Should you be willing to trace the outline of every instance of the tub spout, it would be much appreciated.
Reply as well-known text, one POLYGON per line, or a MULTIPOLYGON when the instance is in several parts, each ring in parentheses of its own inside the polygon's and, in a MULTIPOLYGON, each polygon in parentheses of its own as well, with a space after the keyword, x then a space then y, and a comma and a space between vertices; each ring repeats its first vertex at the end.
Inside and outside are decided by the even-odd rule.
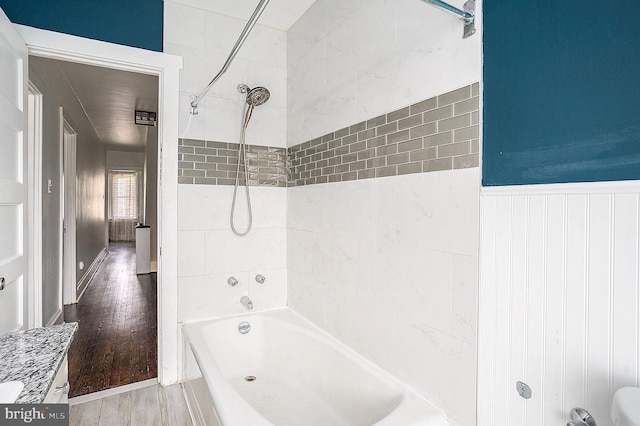
POLYGON ((253 310, 253 304, 251 300, 250 300, 248 296, 242 296, 240 300, 240 302, 243 306, 249 310, 253 310))

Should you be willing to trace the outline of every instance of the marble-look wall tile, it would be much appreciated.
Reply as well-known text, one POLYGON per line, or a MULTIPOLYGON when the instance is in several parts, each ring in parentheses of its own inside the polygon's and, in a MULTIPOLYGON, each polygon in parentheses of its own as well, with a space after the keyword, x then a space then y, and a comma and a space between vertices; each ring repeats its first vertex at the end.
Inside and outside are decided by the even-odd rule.
MULTIPOLYGON (((286 268, 286 229, 267 228, 265 229, 252 229, 249 234, 240 239, 229 230, 211 230, 206 232, 205 245, 205 273, 209 274, 233 270, 268 268, 286 268)), ((244 229, 244 224, 237 224, 238 229, 244 229)))
POLYGON ((396 206, 397 210, 397 220, 396 237, 399 242, 422 248, 472 256, 477 256, 478 244, 478 217, 468 212, 478 212, 479 186, 478 188, 479 172, 478 167, 449 174, 437 173, 429 173, 417 174, 398 189, 396 206))
POLYGON ((287 294, 286 290, 287 272, 286 268, 263 268, 265 267, 250 271, 248 272, 249 287, 248 294, 254 305, 262 309, 266 309, 286 306, 287 302, 287 294), (257 282, 255 277, 259 274, 265 277, 264 283, 257 282))
POLYGON ((296 271, 288 267, 288 286, 287 290, 288 296, 288 305, 292 308, 300 313, 305 317, 319 326, 326 329, 327 323, 327 307, 328 301, 326 295, 326 288, 316 284, 313 280, 307 278, 306 274, 296 271))
POLYGON ((475 401, 475 346, 478 273, 477 268, 478 206, 479 173, 477 169, 453 170, 287 188, 288 222, 287 242, 288 304, 362 354, 397 376, 445 410, 459 425, 474 425, 475 401))
POLYGON ((461 339, 471 344, 475 344, 477 337, 478 290, 478 258, 475 256, 467 256, 453 255, 453 290, 452 299, 453 303, 452 332, 453 336, 461 339))
POLYGON ((248 271, 231 271, 227 273, 212 274, 189 277, 179 277, 178 282, 178 322, 193 321, 243 313, 246 309, 240 303, 240 298, 244 295, 248 295, 249 284, 248 271), (239 280, 237 285, 233 287, 228 284, 227 279, 232 276, 239 280))
POLYGON ((164 6, 164 25, 163 32, 164 42, 191 48, 203 49, 205 45, 205 12, 199 9, 182 5, 167 1, 164 6))
POLYGON ((357 84, 356 88, 357 108, 355 121, 361 121, 386 112, 441 93, 453 88, 452 74, 453 66, 451 59, 452 37, 448 36, 449 27, 446 22, 438 21, 441 32, 427 39, 405 38, 381 51, 375 56, 359 63, 356 72, 357 84), (388 100, 394 100, 393 106, 388 100), (413 84, 407 85, 408 80, 413 84))
POLYGON ((327 330, 336 337, 367 358, 389 371, 395 371, 397 366, 397 360, 395 352, 392 348, 392 342, 394 342, 395 324, 395 318, 392 311, 382 308, 378 305, 363 303, 359 296, 345 294, 339 296, 329 297, 327 311, 327 330))
POLYGON ((286 119, 287 37, 284 31, 257 24, 227 71, 199 104, 199 115, 190 115, 190 98, 200 93, 223 66, 247 21, 170 1, 165 4, 165 35, 164 52, 184 56, 184 66, 180 78, 179 133, 181 137, 222 141, 235 143, 239 141, 241 120, 246 103, 244 95, 237 91, 237 84, 246 84, 250 87, 261 86, 267 87, 272 93, 272 100, 255 111, 247 136, 247 143, 269 146, 286 147, 286 119))
POLYGON ((481 54, 480 19, 476 20, 478 34, 462 41, 462 24, 457 20, 435 8, 420 2, 410 1, 377 0, 368 2, 343 0, 317 0, 288 32, 287 42, 290 73, 288 80, 289 108, 295 112, 289 117, 288 146, 320 136, 347 123, 354 123, 478 80, 480 76, 481 54), (319 84, 326 75, 326 84, 319 84))
MULTIPOLYGON (((253 218, 253 228, 246 237, 237 237, 230 231, 229 220, 233 187, 224 185, 178 185, 178 242, 179 248, 178 291, 179 321, 193 321, 240 313, 246 311, 239 302, 241 295, 248 295, 253 301, 256 310, 285 306, 287 302, 286 237, 286 209, 287 199, 286 188, 251 187, 253 218), (254 277, 259 273, 268 278, 264 285, 257 284, 254 277), (231 276, 237 277, 239 284, 234 287, 228 286, 227 279, 231 276)), ((243 190, 238 193, 236 212, 237 228, 245 229, 247 214, 243 190)))
MULTIPOLYGON (((212 52, 202 49, 191 48, 178 45, 174 43, 165 42, 165 49, 168 51, 179 51, 184 61, 183 69, 180 75, 180 88, 182 93, 187 93, 196 94, 203 90, 213 77, 213 73, 220 68, 227 58, 229 52, 212 52)), ((228 70, 209 91, 209 95, 235 101, 241 100, 244 96, 236 90, 238 82, 244 82, 248 81, 248 73, 250 61, 240 58, 236 58, 229 67, 228 70)))
POLYGON ((205 242, 203 233, 198 231, 183 231, 178 233, 178 276, 187 276, 200 275, 204 273, 204 254, 205 242))
MULTIPOLYGON (((179 210, 178 225, 178 231, 209 230, 229 230, 229 221, 233 192, 233 186, 185 185, 180 185, 178 192, 178 204, 185 207, 179 210)), ((286 228, 287 193, 285 188, 260 187, 256 188, 251 187, 253 222, 253 229, 272 228, 286 228)), ((243 190, 239 190, 239 195, 236 207, 236 217, 239 223, 246 223, 247 211, 243 190)))
POLYGON ((394 372, 400 379, 415 389, 443 410, 452 418, 466 426, 475 425, 476 346, 456 338, 447 333, 432 328, 401 315, 396 315, 395 325, 396 329, 394 344, 397 348, 397 368, 394 372))

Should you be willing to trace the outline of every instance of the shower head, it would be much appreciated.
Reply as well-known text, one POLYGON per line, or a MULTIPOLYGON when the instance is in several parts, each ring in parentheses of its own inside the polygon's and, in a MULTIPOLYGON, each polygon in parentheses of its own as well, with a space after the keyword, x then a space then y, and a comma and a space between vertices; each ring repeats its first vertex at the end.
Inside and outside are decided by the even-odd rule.
POLYGON ((263 87, 255 87, 255 88, 248 90, 246 100, 249 105, 254 106, 259 106, 267 102, 270 96, 269 90, 263 87))
POLYGON ((251 117, 252 113, 254 107, 259 106, 267 102, 270 96, 269 90, 263 87, 255 87, 251 90, 246 84, 240 84, 236 87, 240 93, 246 94, 246 100, 248 107, 245 113, 243 123, 243 128, 247 129, 246 128, 251 117))

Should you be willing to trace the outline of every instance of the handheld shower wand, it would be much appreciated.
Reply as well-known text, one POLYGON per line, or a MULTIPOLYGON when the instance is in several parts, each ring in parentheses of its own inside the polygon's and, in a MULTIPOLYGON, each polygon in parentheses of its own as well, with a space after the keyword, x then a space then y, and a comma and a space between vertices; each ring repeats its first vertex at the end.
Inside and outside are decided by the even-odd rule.
POLYGON ((234 234, 238 236, 246 236, 251 229, 252 225, 252 212, 249 187, 248 182, 249 177, 246 153, 245 133, 254 108, 254 107, 262 105, 269 99, 270 95, 269 90, 263 87, 256 87, 251 89, 246 85, 240 84, 237 89, 242 93, 246 95, 247 108, 245 112, 241 130, 238 159, 230 217, 230 225, 234 234), (237 230, 235 226, 234 217, 238 187, 240 183, 240 167, 241 161, 243 165, 245 190, 246 196, 248 215, 248 222, 246 230, 242 231, 237 230))

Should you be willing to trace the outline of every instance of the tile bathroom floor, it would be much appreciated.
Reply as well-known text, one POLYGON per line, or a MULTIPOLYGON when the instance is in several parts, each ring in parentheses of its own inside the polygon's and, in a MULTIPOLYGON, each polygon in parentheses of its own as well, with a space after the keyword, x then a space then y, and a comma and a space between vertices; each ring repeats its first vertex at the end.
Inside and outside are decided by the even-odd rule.
POLYGON ((74 405, 70 406, 70 426, 165 426, 193 426, 180 384, 165 387, 155 385, 74 405))

